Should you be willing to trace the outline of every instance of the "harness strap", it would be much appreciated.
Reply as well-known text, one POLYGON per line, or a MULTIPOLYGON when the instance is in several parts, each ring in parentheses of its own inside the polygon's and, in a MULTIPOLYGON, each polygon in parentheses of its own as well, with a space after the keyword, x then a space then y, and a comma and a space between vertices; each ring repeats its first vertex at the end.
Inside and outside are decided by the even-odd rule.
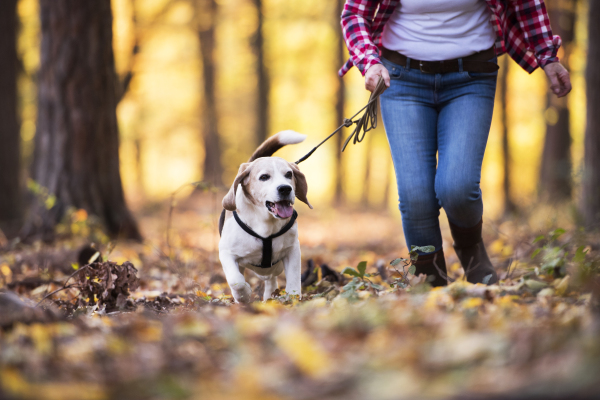
POLYGON ((296 220, 298 215, 295 209, 289 222, 278 232, 269 236, 265 238, 259 235, 255 232, 247 225, 241 220, 236 211, 233 211, 233 215, 235 219, 238 224, 245 232, 254 237, 261 240, 263 244, 262 257, 260 268, 270 268, 272 265, 272 239, 273 239, 282 235, 291 229, 294 224, 296 220))

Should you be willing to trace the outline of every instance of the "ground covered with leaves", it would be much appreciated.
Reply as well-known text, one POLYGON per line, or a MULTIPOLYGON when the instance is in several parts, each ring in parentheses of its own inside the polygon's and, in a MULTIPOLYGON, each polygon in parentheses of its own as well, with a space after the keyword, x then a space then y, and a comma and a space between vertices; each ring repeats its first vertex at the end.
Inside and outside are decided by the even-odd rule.
MULTIPOLYGON (((70 214, 62 229, 62 239, 52 244, 4 242, 0 260, 0 398, 61 399, 300 399, 539 398, 596 398, 600 393, 599 237, 571 229, 534 229, 524 222, 486 223, 486 241, 502 282, 495 286, 467 284, 450 246, 447 250, 450 285, 433 290, 422 276, 415 276, 408 251, 400 249, 399 222, 381 213, 355 213, 346 224, 330 224, 335 215, 299 218, 306 281, 301 300, 279 291, 267 302, 258 301, 261 290, 256 279, 247 274, 256 296, 251 305, 234 305, 217 260, 212 213, 198 217, 196 211, 182 211, 166 239, 157 234, 142 244, 108 242, 81 209, 70 214)), ((159 232, 164 220, 147 218, 145 230, 159 232)))

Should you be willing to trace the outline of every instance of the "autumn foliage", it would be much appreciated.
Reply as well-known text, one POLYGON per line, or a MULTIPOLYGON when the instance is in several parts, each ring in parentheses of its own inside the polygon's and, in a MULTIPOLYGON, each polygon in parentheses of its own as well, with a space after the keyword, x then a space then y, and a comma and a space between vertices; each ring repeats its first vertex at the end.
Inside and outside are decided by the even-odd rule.
MULTIPOLYGON (((501 279, 500 285, 488 286, 465 283, 457 260, 450 258, 449 286, 433 290, 422 276, 413 276, 409 254, 399 249, 395 238, 380 236, 377 245, 361 243, 357 228, 353 240, 347 226, 330 225, 322 215, 301 214, 299 221, 307 279, 302 299, 290 297, 280 290, 268 302, 260 302, 258 281, 249 276, 256 298, 249 306, 234 304, 215 257, 194 244, 196 236, 186 229, 192 215, 182 210, 183 217, 175 212, 174 227, 179 226, 170 246, 156 237, 145 244, 97 243, 98 251, 88 249, 92 264, 76 264, 78 249, 94 231, 85 225, 84 215, 73 213, 73 220, 87 236, 73 235, 52 247, 40 244, 34 253, 29 246, 6 243, 0 261, 3 292, 0 296, 0 380, 4 394, 17 398, 84 399, 115 399, 212 398, 216 399, 399 398, 441 398, 507 396, 526 398, 535 395, 585 398, 599 393, 600 351, 598 302, 598 244, 580 232, 555 229, 538 236, 511 222, 485 224, 510 235, 488 244, 501 279), (309 240, 321 232, 329 232, 331 240, 316 245, 309 240)), ((374 220, 382 233, 394 232, 396 222, 374 214, 353 213, 353 221, 374 220)), ((145 225, 164 223, 163 217, 141 221, 145 225)))

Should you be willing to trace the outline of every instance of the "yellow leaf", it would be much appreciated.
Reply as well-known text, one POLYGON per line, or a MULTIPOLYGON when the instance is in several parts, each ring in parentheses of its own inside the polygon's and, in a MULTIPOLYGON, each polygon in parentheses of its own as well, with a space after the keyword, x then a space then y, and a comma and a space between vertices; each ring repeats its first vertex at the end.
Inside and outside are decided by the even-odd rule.
POLYGON ((4 389, 7 393, 21 397, 27 397, 29 392, 29 384, 25 380, 20 374, 19 372, 13 369, 3 369, 0 373, 0 381, 4 389))
POLYGON ((73 215, 75 221, 78 222, 82 222, 87 220, 88 216, 88 214, 86 210, 82 209, 78 209, 73 215))
POLYGON ((139 339, 143 341, 149 342, 153 342, 160 341, 162 338, 163 329, 162 331, 162 323, 155 321, 148 321, 147 325, 141 328, 136 332, 139 339))
POLYGON ((48 354, 51 352, 53 344, 52 343, 52 325, 34 324, 30 326, 30 335, 33 342, 35 346, 37 351, 42 354, 48 354))
POLYGON ((490 251, 495 254, 501 254, 503 250, 504 246, 504 243, 502 239, 496 239, 489 247, 490 251))
POLYGON ((511 296, 506 296, 498 297, 494 300, 495 304, 496 304, 503 307, 510 307, 514 305, 514 300, 516 300, 520 297, 515 295, 509 295, 511 296))
POLYGON ((274 339, 279 348, 283 351, 301 371, 314 378, 322 377, 330 372, 330 359, 324 351, 308 333, 300 327, 289 324, 284 324, 278 328, 274 335, 274 339))
POLYGON ((461 304, 464 309, 476 308, 480 307, 483 303, 483 299, 478 297, 470 297, 472 298, 465 299, 461 304))
POLYGON ((537 295, 538 298, 547 297, 554 295, 554 289, 552 288, 544 288, 546 289, 542 289, 537 295))
POLYGON ((12 271, 9 266, 9 265, 5 263, 0 266, 0 272, 6 277, 11 277, 12 275, 12 271))
POLYGON ((561 296, 565 294, 565 293, 568 288, 570 280, 570 275, 566 275, 556 286, 556 294, 561 296))
POLYGON ((175 336, 185 336, 200 337, 207 336, 210 332, 210 325, 204 321, 200 320, 195 320, 191 319, 179 324, 175 326, 174 331, 175 336))
POLYGON ((451 264, 449 268, 449 272, 454 272, 458 271, 461 267, 460 263, 456 262, 452 264, 451 264))
POLYGON ((436 310, 440 307, 451 305, 453 302, 452 298, 441 288, 436 287, 431 290, 429 294, 425 303, 425 310, 430 311, 436 310))
POLYGON ((276 319, 271 316, 263 314, 254 315, 242 314, 236 320, 236 326, 238 330, 242 335, 246 336, 250 336, 267 333, 271 332, 276 323, 276 319))

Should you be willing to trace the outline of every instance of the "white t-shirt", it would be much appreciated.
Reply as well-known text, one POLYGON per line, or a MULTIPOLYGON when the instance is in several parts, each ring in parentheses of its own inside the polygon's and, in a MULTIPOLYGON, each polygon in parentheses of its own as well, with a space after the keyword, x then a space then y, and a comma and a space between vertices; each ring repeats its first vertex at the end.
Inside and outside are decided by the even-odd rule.
POLYGON ((396 51, 410 58, 425 61, 437 61, 453 59, 467 56, 491 48, 497 38, 490 21, 491 12, 484 0, 400 0, 400 4, 396 8, 384 28, 382 36, 382 45, 388 49, 396 51))

